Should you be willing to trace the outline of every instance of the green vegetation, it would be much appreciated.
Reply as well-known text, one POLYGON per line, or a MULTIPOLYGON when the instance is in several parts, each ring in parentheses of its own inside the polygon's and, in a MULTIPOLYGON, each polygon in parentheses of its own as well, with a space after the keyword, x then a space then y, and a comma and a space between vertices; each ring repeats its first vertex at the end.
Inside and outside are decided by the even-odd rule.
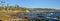
POLYGON ((6 6, 2 7, 1 5, 0 10, 26 10, 26 8, 24 8, 17 6, 6 6))

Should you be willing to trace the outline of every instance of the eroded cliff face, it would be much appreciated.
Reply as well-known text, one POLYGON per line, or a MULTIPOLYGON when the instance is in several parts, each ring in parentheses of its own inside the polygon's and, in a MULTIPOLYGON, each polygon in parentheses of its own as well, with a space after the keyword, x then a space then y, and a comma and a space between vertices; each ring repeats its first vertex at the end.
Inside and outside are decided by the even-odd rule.
POLYGON ((0 19, 3 21, 9 21, 12 17, 6 14, 7 13, 1 13, 0 11, 0 19))
MULTIPOLYGON (((20 12, 26 12, 26 9, 21 8, 11 7, 0 7, 0 20, 5 21, 13 21, 15 16, 14 15, 20 12), (14 16, 11 16, 12 15, 14 16)), ((15 18, 18 19, 20 18, 15 18)))

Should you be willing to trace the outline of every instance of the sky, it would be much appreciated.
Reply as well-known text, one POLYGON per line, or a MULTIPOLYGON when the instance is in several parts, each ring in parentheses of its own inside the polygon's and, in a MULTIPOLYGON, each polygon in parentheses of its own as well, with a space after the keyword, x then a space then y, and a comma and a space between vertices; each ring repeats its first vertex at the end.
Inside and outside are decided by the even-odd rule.
MULTIPOLYGON (((5 3, 5 4, 8 3, 10 5, 16 5, 17 4, 23 7, 32 8, 51 8, 60 9, 60 0, 3 0, 5 3)), ((1 0, 0 0, 0 1, 1 1, 1 0)))

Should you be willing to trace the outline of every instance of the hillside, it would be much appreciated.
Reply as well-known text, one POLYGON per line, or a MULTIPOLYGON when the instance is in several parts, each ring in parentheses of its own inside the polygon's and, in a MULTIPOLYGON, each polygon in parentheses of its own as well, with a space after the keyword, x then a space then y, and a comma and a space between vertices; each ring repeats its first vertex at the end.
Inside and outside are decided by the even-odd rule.
POLYGON ((0 6, 0 19, 4 21, 14 18, 10 15, 14 15, 18 13, 25 12, 60 12, 60 10, 53 9, 49 9, 43 8, 45 9, 39 8, 32 8, 34 9, 30 8, 25 8, 18 6, 0 6))
POLYGON ((4 21, 8 21, 13 18, 13 17, 9 15, 15 14, 19 12, 25 12, 26 9, 22 8, 22 7, 10 6, 0 6, 0 20, 4 21))

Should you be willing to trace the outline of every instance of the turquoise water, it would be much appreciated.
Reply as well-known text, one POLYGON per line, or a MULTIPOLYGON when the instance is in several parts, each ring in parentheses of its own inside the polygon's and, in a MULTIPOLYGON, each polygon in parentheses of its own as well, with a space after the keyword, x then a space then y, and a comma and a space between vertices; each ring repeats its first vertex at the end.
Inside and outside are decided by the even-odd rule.
POLYGON ((33 20, 36 19, 42 19, 39 17, 37 16, 40 16, 42 13, 44 16, 41 18, 44 19, 46 20, 49 19, 49 21, 56 20, 60 20, 56 17, 60 16, 60 12, 24 12, 26 13, 21 13, 16 16, 21 17, 23 17, 21 18, 27 17, 33 20))

